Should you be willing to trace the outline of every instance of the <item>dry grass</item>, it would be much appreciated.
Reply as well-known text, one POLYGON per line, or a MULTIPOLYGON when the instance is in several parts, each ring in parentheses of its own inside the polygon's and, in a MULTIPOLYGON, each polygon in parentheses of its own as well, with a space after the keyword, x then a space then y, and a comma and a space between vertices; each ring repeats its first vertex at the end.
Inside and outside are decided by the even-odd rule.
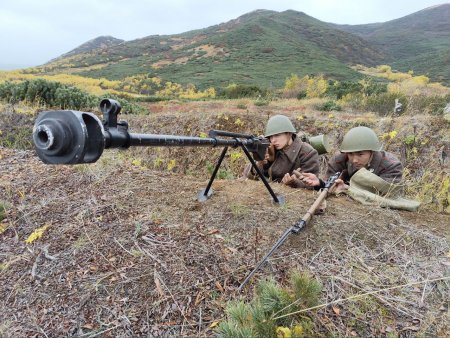
MULTIPOLYGON (((213 197, 203 205, 195 200, 196 192, 206 186, 207 180, 133 166, 120 159, 90 165, 63 167, 42 165, 29 151, 16 151, 0 148, 2 163, 0 194, 8 206, 0 248, 2 255, 0 282, 2 323, 0 328, 2 336, 76 336, 80 337, 185 336, 212 336, 211 324, 223 318, 223 310, 228 300, 252 295, 253 282, 245 290, 243 295, 236 294, 237 286, 286 228, 304 214, 318 193, 274 185, 275 191, 286 196, 287 204, 281 208, 272 204, 269 195, 260 182, 235 180, 215 182, 213 197), (51 224, 44 236, 28 246, 24 241, 34 230, 45 224, 51 224)), ((310 271, 323 285, 322 303, 327 303, 384 289, 385 291, 329 305, 312 312, 316 335, 355 336, 382 336, 388 334, 406 336, 444 336, 448 329, 448 299, 450 284, 447 276, 450 228, 447 215, 426 212, 412 213, 375 208, 368 209, 345 198, 330 197, 326 214, 315 217, 306 230, 286 242, 263 269, 255 275, 254 280, 271 275, 284 284, 290 270, 310 271)))
MULTIPOLYGON (((253 282, 239 296, 236 290, 247 274, 287 228, 302 216, 318 195, 314 192, 274 185, 275 192, 285 195, 288 204, 281 207, 273 205, 268 193, 260 182, 236 180, 215 180, 213 197, 202 205, 195 200, 197 191, 206 187, 209 176, 207 167, 217 159, 222 149, 206 148, 134 148, 127 151, 107 150, 96 164, 72 166, 44 166, 31 152, 0 148, 0 203, 6 207, 6 216, 0 223, 0 291, 2 295, 0 336, 10 337, 27 336, 127 337, 142 336, 210 336, 214 334, 211 325, 224 317, 224 309, 228 300, 252 297, 253 282), (32 232, 47 224, 49 229, 31 245, 24 242, 32 232), (176 165, 167 170, 171 160, 176 165)), ((449 177, 448 157, 443 156, 449 135, 444 119, 434 116, 379 118, 373 115, 344 112, 322 113, 301 101, 274 101, 263 107, 255 106, 252 100, 196 102, 166 102, 149 104, 150 116, 124 116, 134 132, 198 136, 214 128, 260 135, 269 116, 280 113, 290 116, 299 129, 311 135, 327 133, 335 149, 346 130, 358 124, 371 125, 383 139, 386 149, 398 154, 408 169, 407 181, 409 197, 425 196, 425 203, 418 213, 364 207, 344 197, 329 197, 327 213, 315 217, 305 231, 287 241, 255 276, 254 281, 271 275, 284 285, 290 270, 307 271, 323 284, 322 306, 309 312, 318 336, 399 336, 404 337, 445 336, 448 331, 449 259, 449 214, 433 212, 442 189, 432 177, 449 177)), ((245 160, 228 155, 222 168, 237 177, 245 164, 245 160)), ((8 106, 1 120, 15 116, 8 106)), ((7 131, 13 126, 4 123, 0 129, 7 131)), ((29 124, 19 127, 32 129, 29 124)))

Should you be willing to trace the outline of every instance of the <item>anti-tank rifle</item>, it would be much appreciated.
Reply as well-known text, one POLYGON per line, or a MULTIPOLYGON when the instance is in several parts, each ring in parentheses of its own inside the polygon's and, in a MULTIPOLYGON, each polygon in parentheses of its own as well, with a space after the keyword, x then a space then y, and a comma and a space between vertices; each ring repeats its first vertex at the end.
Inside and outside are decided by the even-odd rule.
POLYGON ((115 148, 120 148, 124 149, 136 146, 191 147, 212 147, 225 146, 217 162, 206 188, 200 191, 197 196, 199 201, 206 201, 212 194, 212 184, 229 147, 241 147, 254 169, 269 192, 274 202, 278 204, 284 203, 284 196, 276 195, 255 161, 263 160, 270 143, 268 139, 251 135, 218 130, 210 130, 208 137, 200 137, 154 134, 145 134, 129 133, 127 121, 118 121, 118 115, 122 109, 120 103, 111 99, 103 99, 100 104, 100 109, 103 114, 103 122, 94 113, 66 110, 40 112, 33 129, 33 140, 37 154, 44 163, 51 164, 70 164, 93 163, 99 159, 104 149, 115 148))
POLYGON ((229 147, 241 147, 271 195, 275 203, 282 204, 284 200, 283 196, 276 195, 255 162, 263 159, 270 143, 266 138, 250 135, 218 130, 210 130, 208 137, 200 137, 152 134, 145 134, 129 133, 127 121, 118 121, 118 115, 121 109, 120 103, 111 99, 103 99, 100 104, 100 108, 103 114, 103 122, 94 114, 86 112, 62 110, 56 111, 48 111, 40 113, 33 128, 33 140, 37 154, 42 161, 47 164, 70 164, 93 163, 99 159, 104 149, 113 148, 120 148, 124 149, 134 146, 148 146, 213 147, 224 146, 221 154, 206 188, 200 191, 197 197, 199 201, 204 201, 212 195, 212 184, 229 147))

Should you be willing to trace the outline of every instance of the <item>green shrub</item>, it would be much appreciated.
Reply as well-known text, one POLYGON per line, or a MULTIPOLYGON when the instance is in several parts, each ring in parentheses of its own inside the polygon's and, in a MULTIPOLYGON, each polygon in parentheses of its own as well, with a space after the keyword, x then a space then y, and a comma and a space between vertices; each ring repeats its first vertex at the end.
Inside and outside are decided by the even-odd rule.
POLYGON ((230 301, 227 306, 225 312, 228 318, 219 324, 216 332, 219 337, 277 337, 277 331, 283 331, 287 336, 294 337, 306 337, 314 335, 311 320, 303 313, 301 317, 295 314, 289 315, 290 314, 299 310, 317 305, 321 292, 321 288, 320 284, 307 274, 291 273, 290 288, 282 288, 278 285, 272 279, 260 281, 255 288, 255 296, 250 302, 246 303, 242 301, 230 301), (276 318, 286 314, 284 318, 276 318))
POLYGON ((437 95, 433 96, 429 96, 421 94, 416 94, 409 97, 407 109, 409 113, 414 114, 422 114, 426 113, 436 115, 443 115, 446 106, 450 100, 450 94, 443 96, 439 96, 437 95))
POLYGON ((264 100, 256 100, 254 103, 255 106, 266 106, 271 102, 268 100, 262 99, 264 100))
POLYGON ((303 99, 307 97, 307 93, 306 90, 301 90, 301 92, 300 90, 296 96, 297 99, 299 100, 303 99))
POLYGON ((306 274, 293 273, 290 280, 293 293, 295 299, 300 300, 299 303, 300 307, 304 307, 307 308, 312 307, 318 304, 322 288, 320 284, 313 280, 312 280, 310 276, 306 274))
POLYGON ((135 99, 138 102, 155 102, 168 101, 172 99, 170 97, 166 97, 156 96, 148 95, 150 96, 142 96, 135 99))
POLYGON ((356 82, 346 81, 343 82, 335 81, 329 85, 325 94, 328 96, 334 97, 339 100, 343 97, 348 94, 361 92, 363 87, 361 83, 356 82))
POLYGON ((267 95, 267 91, 262 89, 257 86, 250 85, 232 84, 225 88, 219 89, 218 96, 230 99, 242 98, 251 97, 259 97, 267 95))
MULTIPOLYGON (((64 109, 83 110, 88 110, 97 109, 102 98, 90 94, 74 86, 68 86, 57 82, 40 79, 33 79, 20 82, 14 82, 6 81, 0 84, 0 99, 8 102, 14 104, 18 102, 25 101, 31 103, 35 103, 49 107, 64 109)), ((125 95, 116 95, 111 94, 105 95, 109 98, 115 99, 121 103, 123 113, 144 113, 147 111, 142 107, 129 101, 129 97, 125 95)))
POLYGON ((59 107, 63 109, 74 109, 78 110, 85 109, 91 109, 95 107, 98 103, 98 99, 94 96, 88 94, 75 87, 71 87, 61 86, 54 91, 49 97, 45 99, 45 103, 51 106, 55 106, 59 107))
MULTIPOLYGON (((217 171, 216 178, 219 179, 234 179, 234 177, 233 173, 228 170, 223 168, 219 168, 218 173, 217 171)), ((211 176, 215 168, 215 164, 211 163, 212 162, 207 161, 206 165, 208 173, 209 173, 211 176)))
POLYGON ((339 100, 339 105, 349 108, 357 110, 362 110, 364 107, 365 101, 366 99, 362 93, 349 93, 351 94, 346 94, 343 98, 339 100))
POLYGON ((334 101, 330 100, 317 107, 318 110, 325 111, 341 111, 342 109, 343 108, 334 101))
POLYGON ((361 91, 365 96, 380 95, 378 94, 387 93, 388 83, 382 82, 375 82, 370 78, 368 78, 364 80, 359 82, 362 86, 361 91))
POLYGON ((374 95, 367 97, 364 108, 369 111, 375 112, 381 115, 388 115, 394 112, 395 101, 397 98, 402 105, 403 107, 402 115, 406 112, 407 104, 407 100, 404 94, 399 93, 395 93, 385 92, 387 93, 382 93, 374 95))
POLYGON ((406 136, 403 142, 407 145, 410 146, 414 145, 414 144, 416 141, 416 136, 411 134, 410 134, 406 136))
POLYGON ((37 103, 43 105, 65 109, 90 109, 95 107, 98 103, 98 98, 83 91, 75 87, 64 85, 58 82, 50 81, 42 79, 33 79, 15 83, 6 81, 0 84, 0 99, 1 99, 13 104, 22 101, 26 101, 30 103, 37 103))

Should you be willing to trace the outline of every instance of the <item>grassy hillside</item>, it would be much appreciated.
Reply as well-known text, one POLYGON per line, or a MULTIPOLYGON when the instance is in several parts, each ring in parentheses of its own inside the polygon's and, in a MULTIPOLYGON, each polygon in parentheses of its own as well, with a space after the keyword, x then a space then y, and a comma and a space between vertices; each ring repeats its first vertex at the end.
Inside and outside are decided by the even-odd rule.
POLYGON ((99 50, 107 48, 113 46, 115 46, 125 41, 126 40, 119 39, 109 36, 101 36, 94 39, 90 40, 76 48, 67 53, 62 55, 57 59, 68 57, 74 55, 88 53, 95 50, 99 50))
POLYGON ((280 87, 285 78, 294 73, 301 75, 322 74, 329 78, 343 80, 355 80, 361 76, 348 66, 358 64, 372 66, 378 64, 389 64, 401 71, 413 70, 418 74, 425 74, 433 80, 450 84, 450 52, 450 3, 423 10, 390 22, 362 25, 335 25, 322 22, 303 13, 290 10, 281 13, 267 10, 257 10, 225 23, 176 35, 152 36, 126 42, 110 37, 100 37, 90 41, 41 67, 37 71, 47 73, 76 73, 83 76, 116 80, 139 74, 147 74, 185 85, 191 83, 200 88, 225 86, 231 83, 258 85, 264 87, 280 87))
POLYGON ((434 80, 442 82, 446 84, 450 84, 450 3, 437 6, 431 7, 404 17, 384 23, 352 26, 348 25, 333 25, 333 27, 339 28, 347 32, 355 34, 363 38, 385 52, 386 58, 386 62, 391 64, 395 68, 402 71, 414 70, 417 73, 423 74, 428 76, 434 80))
POLYGON ((108 48, 75 54, 70 52, 68 57, 63 57, 42 67, 44 72, 75 72, 85 76, 118 79, 135 74, 146 73, 182 84, 192 83, 199 87, 222 86, 233 82, 266 86, 281 86, 285 78, 292 73, 303 75, 321 73, 328 77, 338 79, 355 79, 360 76, 347 65, 358 63, 372 65, 381 63, 383 55, 357 36, 337 30, 303 13, 294 11, 276 12, 263 10, 253 12, 226 23, 200 30, 169 36, 152 36, 115 45, 108 48))

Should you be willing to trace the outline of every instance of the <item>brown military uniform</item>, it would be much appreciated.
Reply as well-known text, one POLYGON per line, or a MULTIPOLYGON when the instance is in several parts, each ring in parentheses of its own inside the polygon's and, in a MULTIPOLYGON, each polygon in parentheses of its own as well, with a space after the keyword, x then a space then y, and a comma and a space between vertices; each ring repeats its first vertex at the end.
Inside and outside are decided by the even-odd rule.
MULTIPOLYGON (((401 181, 402 177, 403 166, 396 156, 391 153, 384 151, 374 151, 372 159, 366 169, 390 183, 398 183, 401 181)), ((352 176, 358 169, 354 168, 352 164, 348 161, 348 157, 346 153, 338 153, 329 160, 326 176, 328 177, 337 172, 342 172, 342 179, 346 182, 348 182, 352 176)))
MULTIPOLYGON (((310 144, 300 141, 300 138, 295 137, 292 144, 282 150, 276 150, 275 155, 275 160, 263 165, 262 169, 265 176, 276 182, 280 182, 286 173, 292 174, 295 169, 301 168, 301 172, 307 172, 312 173, 318 176, 319 174, 319 156, 316 150, 310 144)), ((290 186, 297 188, 309 188, 297 178, 290 186)), ((246 177, 254 178, 254 173, 250 172, 246 177)))

